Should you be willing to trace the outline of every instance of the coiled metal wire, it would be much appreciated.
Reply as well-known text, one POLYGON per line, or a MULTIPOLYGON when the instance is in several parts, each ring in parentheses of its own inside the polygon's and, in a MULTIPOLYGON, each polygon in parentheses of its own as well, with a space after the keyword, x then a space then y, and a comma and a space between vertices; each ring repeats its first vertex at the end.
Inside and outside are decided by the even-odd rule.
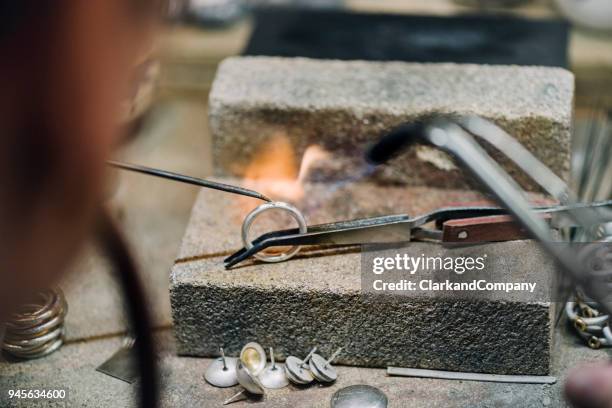
POLYGON ((2 348, 5 352, 19 358, 28 359, 39 358, 50 354, 59 349, 63 343, 65 334, 64 321, 68 308, 63 292, 59 289, 52 289, 39 294, 33 302, 23 305, 19 312, 15 313, 10 321, 6 325, 2 348))
MULTIPOLYGON (((612 331, 610 327, 610 315, 601 312, 599 304, 592 301, 578 290, 575 295, 573 300, 567 302, 565 308, 565 314, 574 327, 578 334, 590 348, 596 349, 603 347, 612 347, 612 331)), ((612 244, 610 240, 612 236, 605 236, 601 241, 585 244, 579 252, 579 256, 583 259, 582 264, 590 270, 590 274, 598 285, 602 285, 612 290, 612 244)))
POLYGON ((597 308, 596 302, 589 302, 582 300, 577 296, 576 300, 567 302, 565 308, 565 312, 568 319, 572 322, 577 333, 585 342, 591 348, 596 349, 603 347, 608 347, 612 346, 612 333, 610 329, 610 316, 606 314, 601 314, 597 308))

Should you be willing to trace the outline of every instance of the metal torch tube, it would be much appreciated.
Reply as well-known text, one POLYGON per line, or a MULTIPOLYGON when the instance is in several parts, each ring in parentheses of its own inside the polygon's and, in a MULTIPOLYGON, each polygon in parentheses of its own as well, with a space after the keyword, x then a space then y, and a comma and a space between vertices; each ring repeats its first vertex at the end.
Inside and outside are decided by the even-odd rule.
POLYGON ((602 285, 585 274, 583 265, 578 261, 575 250, 568 250, 563 244, 558 242, 554 243, 548 227, 544 221, 533 213, 528 202, 520 193, 521 189, 499 166, 473 138, 473 137, 459 126, 451 122, 444 122, 427 126, 423 136, 431 144, 451 154, 462 162, 478 180, 480 180, 495 197, 516 219, 528 232, 534 238, 538 240, 543 248, 556 259, 561 268, 570 275, 577 284, 582 286, 589 295, 602 306, 606 313, 610 313, 612 309, 606 285, 602 285))

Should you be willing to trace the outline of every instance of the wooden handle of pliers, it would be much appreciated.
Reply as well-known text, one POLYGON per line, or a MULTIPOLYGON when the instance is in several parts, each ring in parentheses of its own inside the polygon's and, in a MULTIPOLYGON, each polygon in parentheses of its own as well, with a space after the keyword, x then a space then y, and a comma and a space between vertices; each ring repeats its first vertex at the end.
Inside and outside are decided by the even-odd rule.
MULTIPOLYGON (((450 220, 443 223, 443 235, 442 242, 465 243, 499 242, 504 241, 526 239, 530 238, 524 229, 517 224, 510 215, 500 215, 496 216, 479 217, 450 220)), ((541 216, 548 221, 552 217, 548 214, 541 216)))

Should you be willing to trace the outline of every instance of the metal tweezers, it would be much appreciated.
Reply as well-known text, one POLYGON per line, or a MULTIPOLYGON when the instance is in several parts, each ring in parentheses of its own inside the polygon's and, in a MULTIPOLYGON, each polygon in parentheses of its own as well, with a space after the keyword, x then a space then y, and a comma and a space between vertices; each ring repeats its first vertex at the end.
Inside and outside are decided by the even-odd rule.
MULTIPOLYGON (((268 248, 283 246, 316 245, 348 245, 398 243, 413 241, 428 241, 445 242, 443 227, 447 221, 473 219, 510 214, 507 210, 499 207, 478 207, 453 207, 443 208, 412 218, 406 214, 382 216, 308 226, 306 233, 300 233, 297 228, 282 230, 266 233, 253 240, 251 249, 243 248, 225 259, 225 267, 229 268, 268 248), (436 229, 422 227, 431 222, 435 222, 436 229)), ((595 203, 533 207, 533 211, 543 217, 549 216, 552 228, 571 227, 576 226, 574 220, 577 214, 599 212, 609 214, 612 209, 612 200, 595 203)), ((510 237, 503 240, 517 239, 510 237)))

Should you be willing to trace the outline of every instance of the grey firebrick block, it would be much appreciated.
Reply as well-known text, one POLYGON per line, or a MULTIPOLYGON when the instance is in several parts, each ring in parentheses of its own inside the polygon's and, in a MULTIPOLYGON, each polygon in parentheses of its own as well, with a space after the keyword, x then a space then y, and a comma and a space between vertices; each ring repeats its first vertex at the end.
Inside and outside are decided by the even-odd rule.
MULTIPOLYGON (((569 167, 571 122, 574 87, 574 76, 565 69, 544 67, 490 66, 466 64, 422 64, 414 63, 314 60, 300 58, 234 57, 224 61, 220 66, 210 94, 210 124, 213 136, 215 165, 218 174, 242 176, 258 151, 280 135, 289 139, 298 161, 307 146, 318 144, 335 153, 333 168, 346 175, 360 171, 358 158, 365 147, 385 131, 397 125, 432 113, 451 114, 477 114, 494 121, 525 145, 558 175, 567 178, 569 167)), ((447 157, 434 153, 429 148, 417 147, 394 161, 393 165, 379 172, 378 177, 385 180, 415 185, 458 187, 468 184, 462 173, 447 157)), ((536 190, 527 178, 505 160, 500 161, 527 188, 536 190)))
MULTIPOLYGON (((466 299, 438 292, 399 296, 391 294, 375 295, 362 290, 362 282, 361 255, 357 249, 330 249, 306 248, 293 260, 277 264, 249 262, 230 270, 224 270, 222 258, 239 247, 240 211, 246 211, 235 198, 203 191, 195 204, 179 257, 172 270, 170 287, 172 312, 179 354, 199 356, 215 356, 220 346, 234 356, 247 341, 257 341, 266 347, 273 346, 281 358, 291 355, 304 356, 316 344, 325 356, 341 345, 346 348, 337 360, 340 364, 380 367, 389 365, 506 374, 548 374, 550 365, 552 324, 554 311, 550 290, 555 267, 532 241, 517 241, 450 250, 431 243, 411 243, 411 253, 443 256, 457 250, 475 254, 487 254, 486 279, 490 281, 537 282, 536 293, 480 293, 466 299)), ((421 211, 410 209, 410 203, 419 203, 418 197, 437 197, 438 203, 428 202, 429 207, 474 199, 473 193, 385 187, 369 186, 350 186, 345 196, 387 197, 380 204, 379 211, 388 213, 387 204, 414 214, 421 211)), ((364 216, 361 212, 337 205, 339 201, 332 200, 320 209, 321 214, 344 219, 339 213, 364 216)), ((318 189, 308 188, 308 194, 313 195, 318 189)))

